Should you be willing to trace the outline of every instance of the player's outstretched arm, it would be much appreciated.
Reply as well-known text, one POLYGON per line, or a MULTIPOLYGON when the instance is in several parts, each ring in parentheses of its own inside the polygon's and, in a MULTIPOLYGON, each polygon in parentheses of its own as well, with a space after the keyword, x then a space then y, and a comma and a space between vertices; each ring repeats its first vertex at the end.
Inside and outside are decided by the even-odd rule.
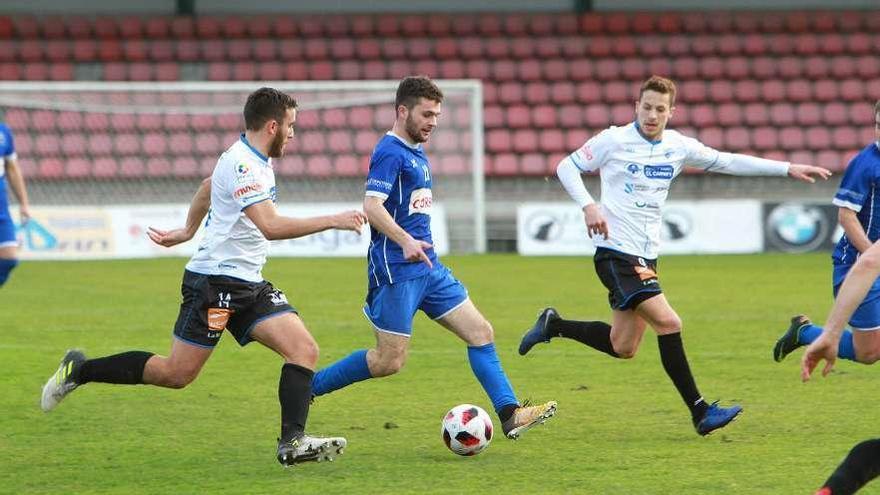
POLYGON ((822 167, 812 166, 814 165, 796 164, 792 163, 789 167, 788 172, 788 176, 794 179, 810 183, 815 183, 816 178, 820 178, 826 180, 832 175, 831 171, 822 167))
POLYGON ((21 224, 25 223, 30 219, 29 200, 23 176, 18 165, 17 159, 11 158, 7 158, 5 164, 6 176, 8 179, 9 184, 19 203, 19 208, 21 220, 21 224))
POLYGON ((292 239, 332 229, 347 230, 353 231, 359 234, 363 225, 366 221, 366 217, 363 212, 355 210, 347 211, 333 215, 303 218, 286 217, 279 214, 273 202, 268 199, 249 206, 245 208, 244 212, 268 240, 292 239))
POLYGON ((873 285, 880 272, 880 241, 873 244, 858 260, 850 270, 839 291, 834 304, 823 328, 823 333, 806 350, 802 359, 802 380, 807 381, 812 373, 821 361, 825 360, 826 364, 822 371, 824 377, 832 370, 837 357, 838 346, 842 332, 847 322, 873 285))
POLYGON ((366 196, 364 202, 364 208, 371 226, 384 234, 402 248, 405 259, 411 262, 423 262, 432 268, 432 263, 425 251, 433 246, 430 243, 415 239, 395 222, 384 206, 384 198, 373 196, 366 196))
POLYGON ((211 188, 211 177, 202 180, 199 188, 192 199, 188 213, 185 227, 166 231, 149 226, 148 233, 149 238, 154 242, 165 247, 169 247, 191 240, 197 231, 199 226, 206 215, 210 206, 211 188))

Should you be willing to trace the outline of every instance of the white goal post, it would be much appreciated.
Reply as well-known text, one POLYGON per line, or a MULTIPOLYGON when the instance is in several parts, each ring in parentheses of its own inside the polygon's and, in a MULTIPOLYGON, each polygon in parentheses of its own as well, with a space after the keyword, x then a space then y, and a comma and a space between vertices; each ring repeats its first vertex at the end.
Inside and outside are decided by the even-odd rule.
MULTIPOLYGON (((15 137, 16 149, 36 205, 106 205, 187 202, 200 178, 210 173, 219 155, 243 128, 242 108, 249 92, 266 85, 292 94, 298 102, 297 134, 276 166, 280 203, 360 202, 371 149, 394 122, 393 103, 398 81, 373 80, 369 81, 137 82, 0 82, 0 108, 15 137)), ((435 200, 444 207, 449 223, 449 247, 452 252, 486 253, 483 103, 482 86, 480 80, 436 80, 445 96, 440 123, 426 148, 433 169, 435 200)))

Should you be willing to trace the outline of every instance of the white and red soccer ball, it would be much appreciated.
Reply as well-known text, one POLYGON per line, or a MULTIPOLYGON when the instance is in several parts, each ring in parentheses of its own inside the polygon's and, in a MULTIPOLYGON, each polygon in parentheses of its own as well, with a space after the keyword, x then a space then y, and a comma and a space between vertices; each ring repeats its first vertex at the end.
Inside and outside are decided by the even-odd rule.
POLYGON ((473 456, 484 450, 489 444, 493 435, 493 424, 489 415, 480 407, 470 404, 462 404, 454 407, 445 415, 442 421, 441 433, 444 443, 453 453, 464 456, 473 456))

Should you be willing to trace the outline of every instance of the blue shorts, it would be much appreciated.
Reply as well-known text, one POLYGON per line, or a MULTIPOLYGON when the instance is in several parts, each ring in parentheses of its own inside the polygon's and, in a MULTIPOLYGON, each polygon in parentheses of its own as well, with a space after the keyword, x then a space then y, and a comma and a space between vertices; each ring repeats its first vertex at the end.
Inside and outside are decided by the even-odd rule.
POLYGON ((369 290, 363 310, 366 316, 377 330, 399 335, 410 336, 412 332, 412 322, 417 310, 421 310, 429 317, 435 320, 441 318, 460 306, 469 298, 464 286, 454 277, 449 269, 441 265, 436 265, 427 275, 392 284, 381 285, 369 290))
POLYGON ((16 246, 17 242, 14 222, 9 214, 8 210, 4 211, 0 211, 0 247, 16 246))
MULTIPOLYGON (((849 323, 850 327, 854 330, 861 330, 865 331, 880 330, 880 279, 877 279, 863 300, 850 318, 849 323)), ((834 284, 833 291, 835 298, 851 266, 850 264, 843 266, 834 266, 833 273, 833 280, 834 284)))

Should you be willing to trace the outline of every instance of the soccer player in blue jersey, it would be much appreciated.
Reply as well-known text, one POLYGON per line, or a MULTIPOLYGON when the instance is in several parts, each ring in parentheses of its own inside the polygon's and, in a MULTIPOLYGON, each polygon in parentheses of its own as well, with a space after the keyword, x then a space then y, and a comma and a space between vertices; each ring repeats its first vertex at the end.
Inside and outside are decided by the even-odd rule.
MULTIPOLYGON (((851 266, 843 282, 838 288, 834 304, 826 320, 824 328, 818 329, 819 333, 805 351, 801 363, 801 373, 803 381, 808 381, 816 368, 824 359, 826 363, 821 373, 825 377, 833 368, 842 346, 842 337, 853 334, 844 331, 845 324, 854 318, 854 314, 861 311, 865 301, 876 289, 877 280, 880 275, 880 242, 875 242, 865 250, 851 266)), ((880 440, 876 438, 857 443, 823 485, 816 495, 848 495, 856 492, 880 474, 880 440)), ((880 137, 880 123, 878 123, 878 137, 880 137)))
POLYGON ((20 218, 22 226, 30 217, 29 202, 24 180, 17 159, 12 132, 6 124, 0 123, 0 161, 2 165, 0 169, 0 288, 6 283, 12 271, 18 264, 17 255, 17 242, 15 230, 15 224, 9 211, 6 184, 7 180, 19 203, 20 218))
MULTIPOLYGON (((874 104, 874 118, 875 142, 868 145, 850 161, 842 179, 841 184, 832 202, 839 207, 838 219, 844 230, 844 234, 839 241, 832 256, 833 266, 833 291, 836 297, 845 278, 854 264, 880 237, 880 162, 880 100, 874 104)), ((872 364, 880 359, 880 280, 875 280, 873 286, 849 319, 850 331, 844 331, 839 340, 838 357, 866 364, 872 364)), ((779 362, 798 347, 812 343, 822 332, 822 328, 813 324, 804 314, 792 317, 790 327, 777 341, 773 350, 773 359, 779 362)))
POLYGON ((315 374, 312 392, 319 396, 363 380, 391 375, 399 371, 405 363, 415 312, 420 310, 466 342, 468 358, 473 372, 489 396, 500 419, 505 436, 514 439, 536 424, 540 424, 555 413, 556 403, 552 401, 536 406, 521 407, 502 368, 495 348, 492 326, 475 307, 464 287, 440 261, 433 249, 430 222, 432 199, 432 180, 430 164, 422 146, 437 126, 443 98, 441 90, 428 77, 407 77, 400 82, 395 98, 396 119, 392 129, 382 137, 373 152, 367 179, 364 206, 371 228, 371 239, 368 255, 368 292, 363 310, 375 330, 376 348, 357 351, 315 374))

